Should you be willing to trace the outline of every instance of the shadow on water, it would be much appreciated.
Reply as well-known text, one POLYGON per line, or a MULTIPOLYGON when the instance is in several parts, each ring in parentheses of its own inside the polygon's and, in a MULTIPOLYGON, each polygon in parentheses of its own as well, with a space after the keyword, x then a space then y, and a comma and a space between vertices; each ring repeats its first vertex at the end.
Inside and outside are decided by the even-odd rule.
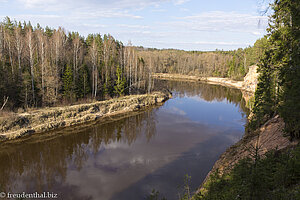
POLYGON ((16 193, 27 192, 39 192, 50 191, 58 194, 59 199, 142 199, 154 189, 158 190, 169 199, 176 199, 179 186, 183 184, 184 174, 192 175, 192 189, 196 189, 200 184, 220 154, 228 147, 243 136, 243 127, 247 113, 241 94, 238 90, 212 85, 166 81, 154 83, 159 87, 167 87, 173 91, 174 98, 166 102, 162 107, 149 109, 144 111, 128 115, 120 116, 87 126, 78 126, 38 135, 19 140, 5 142, 0 144, 0 191, 16 193))

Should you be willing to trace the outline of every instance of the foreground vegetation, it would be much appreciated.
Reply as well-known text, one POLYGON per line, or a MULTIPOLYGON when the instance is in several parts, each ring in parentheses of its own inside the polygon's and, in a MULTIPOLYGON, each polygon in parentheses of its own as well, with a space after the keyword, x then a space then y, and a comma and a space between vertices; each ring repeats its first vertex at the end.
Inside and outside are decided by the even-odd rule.
POLYGON ((300 199, 300 144, 295 149, 291 150, 291 149, 279 152, 274 150, 269 152, 262 157, 258 155, 256 148, 252 155, 253 156, 239 161, 230 173, 224 174, 221 177, 218 172, 210 176, 210 181, 205 184, 202 192, 195 196, 194 199, 216 200, 219 199, 261 199, 268 200, 266 199, 274 200, 278 199, 282 200, 287 199, 300 199))

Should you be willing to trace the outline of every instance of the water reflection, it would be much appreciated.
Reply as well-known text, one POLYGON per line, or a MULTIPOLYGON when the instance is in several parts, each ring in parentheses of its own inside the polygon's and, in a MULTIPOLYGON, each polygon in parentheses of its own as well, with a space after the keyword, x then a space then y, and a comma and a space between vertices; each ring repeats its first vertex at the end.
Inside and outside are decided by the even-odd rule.
POLYGON ((237 141, 243 134, 244 115, 242 98, 239 91, 218 86, 192 83, 172 82, 160 82, 155 85, 165 85, 174 92, 174 98, 168 101, 161 108, 152 108, 146 111, 116 118, 108 119, 105 122, 70 128, 31 137, 17 141, 0 143, 0 191, 11 192, 36 192, 51 191, 57 193, 61 199, 142 199, 154 189, 158 190, 169 199, 177 198, 178 187, 183 183, 184 174, 192 175, 192 188, 199 186, 207 173, 220 154, 230 145, 237 141))
POLYGON ((119 119, 116 123, 104 123, 96 125, 80 130, 83 127, 78 127, 61 130, 60 132, 53 132, 40 136, 36 135, 21 141, 6 142, 1 144, 0 155, 0 191, 28 191, 32 189, 37 189, 31 191, 42 191, 45 186, 52 188, 56 180, 66 181, 68 164, 72 163, 72 167, 80 171, 90 156, 94 156, 103 151, 104 146, 109 148, 118 143, 130 145, 139 137, 144 134, 148 142, 156 132, 155 119, 155 109, 132 116, 119 119), (30 184, 24 185, 21 180, 26 181, 30 180, 30 184))
POLYGON ((249 111, 246 105, 246 103, 240 90, 232 88, 216 85, 207 84, 199 82, 192 82, 188 81, 186 82, 176 81, 156 80, 155 84, 156 88, 167 88, 173 92, 173 97, 190 97, 209 102, 220 102, 225 101, 236 106, 240 108, 240 113, 249 115, 249 111))

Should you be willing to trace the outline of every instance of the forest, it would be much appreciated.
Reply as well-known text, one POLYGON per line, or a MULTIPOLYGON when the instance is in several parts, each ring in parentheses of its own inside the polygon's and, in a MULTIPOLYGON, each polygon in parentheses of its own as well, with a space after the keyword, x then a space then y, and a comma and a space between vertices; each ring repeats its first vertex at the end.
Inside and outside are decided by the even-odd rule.
POLYGON ((43 28, 38 24, 33 27, 30 22, 18 22, 7 17, 0 23, 0 78, 0 109, 19 111, 40 107, 62 105, 108 99, 124 95, 151 92, 154 83, 151 77, 152 73, 160 72, 164 73, 195 74, 201 76, 210 76, 227 77, 238 80, 242 79, 247 72, 249 66, 258 62, 266 42, 266 38, 259 39, 252 47, 229 51, 218 50, 211 52, 188 51, 169 49, 162 50, 133 46, 130 41, 125 45, 108 34, 90 34, 86 37, 81 36, 78 32, 68 32, 61 27, 55 29, 47 27, 43 28))
POLYGON ((101 100, 138 92, 144 92, 151 89, 150 69, 137 54, 135 50, 131 45, 125 46, 119 41, 115 39, 110 35, 90 34, 85 38, 81 36, 76 32, 66 32, 63 28, 53 29, 48 27, 43 28, 38 24, 34 28, 30 23, 13 21, 7 16, 0 25, 0 91, 2 110, 5 103, 7 109, 17 108, 24 109, 47 106, 53 106, 74 103, 78 101, 101 100))
POLYGON ((253 46, 250 46, 244 49, 240 48, 236 50, 225 51, 223 50, 217 50, 208 52, 198 51, 187 51, 171 49, 153 49, 138 47, 142 58, 147 59, 151 59, 154 64, 153 67, 154 67, 153 71, 160 73, 170 73, 190 75, 195 75, 203 77, 211 76, 220 77, 225 77, 230 78, 234 80, 242 80, 248 71, 248 66, 254 65, 258 63, 266 46, 265 44, 267 40, 264 36, 264 38, 258 39, 253 46))

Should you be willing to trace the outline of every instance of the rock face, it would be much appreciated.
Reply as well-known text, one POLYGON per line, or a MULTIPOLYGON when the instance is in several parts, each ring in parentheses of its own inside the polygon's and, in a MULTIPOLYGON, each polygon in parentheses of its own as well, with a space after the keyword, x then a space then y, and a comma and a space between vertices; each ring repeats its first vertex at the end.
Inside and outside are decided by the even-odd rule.
POLYGON ((127 112, 136 111, 143 108, 161 103, 165 101, 171 97, 171 94, 168 90, 163 92, 157 92, 147 95, 136 95, 126 96, 121 98, 87 104, 83 104, 71 106, 61 107, 47 108, 27 113, 18 114, 8 118, 0 118, 0 141, 17 138, 22 136, 53 130, 61 127, 65 127, 84 123, 96 120, 100 118, 112 115, 115 115, 127 112))
POLYGON ((258 80, 258 75, 257 68, 259 68, 255 65, 249 67, 249 71, 245 77, 244 76, 243 88, 245 88, 245 89, 250 91, 255 92, 257 86, 258 80))

